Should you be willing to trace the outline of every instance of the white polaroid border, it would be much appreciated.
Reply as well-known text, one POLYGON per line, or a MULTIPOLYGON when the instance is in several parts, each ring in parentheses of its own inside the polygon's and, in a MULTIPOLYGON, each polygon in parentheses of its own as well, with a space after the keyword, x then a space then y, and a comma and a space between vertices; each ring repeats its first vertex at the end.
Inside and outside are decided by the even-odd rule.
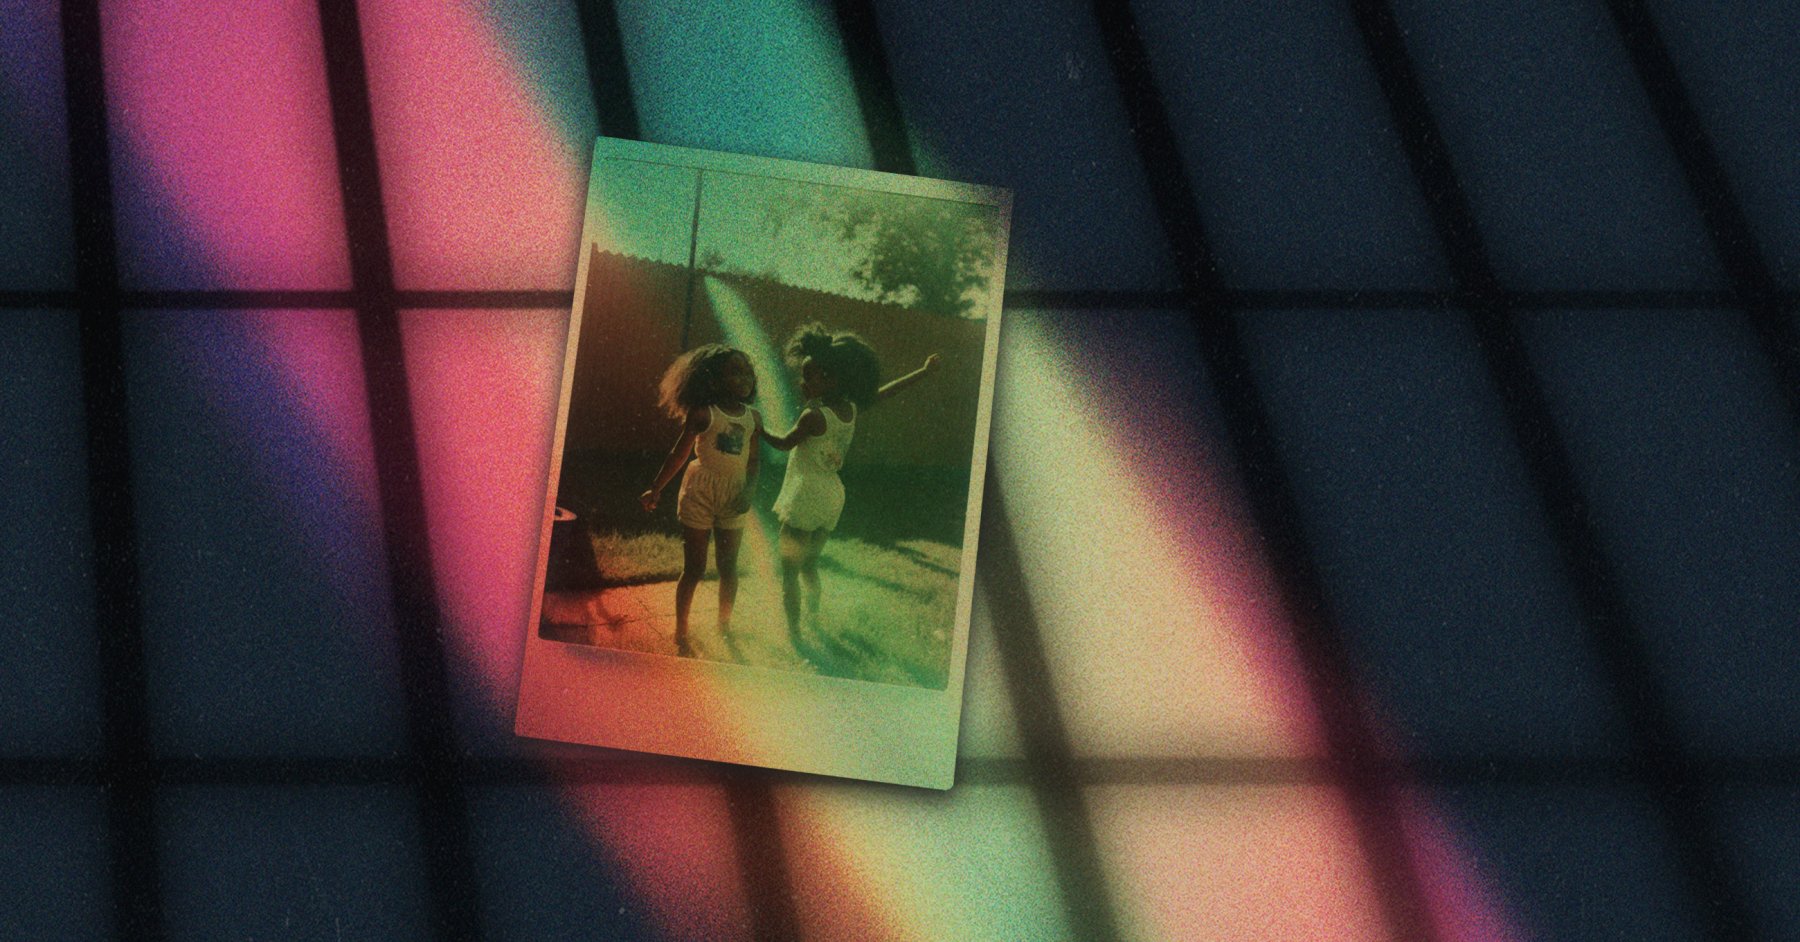
POLYGON ((1000 214, 993 277, 1004 287, 1012 199, 1008 190, 870 171, 683 148, 601 137, 595 146, 571 319, 566 343, 553 450, 544 502, 532 605, 527 625, 515 732, 528 737, 941 789, 953 785, 968 644, 1003 292, 989 294, 981 378, 950 663, 945 689, 937 690, 545 640, 539 633, 554 507, 560 477, 592 244, 600 230, 598 190, 606 161, 640 161, 995 206, 1000 214))

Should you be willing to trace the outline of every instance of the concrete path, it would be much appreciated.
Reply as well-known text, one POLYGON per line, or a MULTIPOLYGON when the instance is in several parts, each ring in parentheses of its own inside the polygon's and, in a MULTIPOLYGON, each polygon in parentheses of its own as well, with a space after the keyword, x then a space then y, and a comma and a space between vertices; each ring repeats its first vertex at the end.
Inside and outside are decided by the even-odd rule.
MULTIPOLYGON (((548 592, 545 596, 542 617, 542 636, 561 641, 672 655, 677 653, 674 640, 674 581, 583 592, 548 592)), ((697 590, 690 618, 691 625, 716 627, 717 597, 715 584, 709 599, 697 590)))
MULTIPOLYGON (((675 581, 668 581, 585 592, 546 592, 539 632, 545 639, 680 657, 674 638, 675 581)), ((717 624, 718 594, 716 578, 698 585, 690 612, 690 656, 702 659, 812 672, 819 668, 796 652, 779 609, 779 588, 748 579, 742 580, 731 633, 721 633, 717 624)))

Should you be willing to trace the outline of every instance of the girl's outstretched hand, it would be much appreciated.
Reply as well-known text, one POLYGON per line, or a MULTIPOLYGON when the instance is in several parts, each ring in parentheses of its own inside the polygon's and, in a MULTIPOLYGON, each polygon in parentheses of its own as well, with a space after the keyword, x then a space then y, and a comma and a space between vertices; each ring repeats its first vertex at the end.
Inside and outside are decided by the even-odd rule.
POLYGON ((939 354, 935 353, 928 355, 921 370, 928 371, 933 370, 937 365, 940 359, 939 354))
POLYGON ((640 495, 639 499, 640 503, 646 512, 652 512, 656 509, 659 499, 658 493, 654 490, 647 490, 640 495))

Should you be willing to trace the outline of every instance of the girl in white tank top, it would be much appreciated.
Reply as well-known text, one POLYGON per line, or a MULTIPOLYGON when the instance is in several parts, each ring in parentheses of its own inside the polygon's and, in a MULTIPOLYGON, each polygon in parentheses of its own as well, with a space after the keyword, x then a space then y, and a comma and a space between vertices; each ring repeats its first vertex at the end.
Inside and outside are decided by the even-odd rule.
POLYGON ((854 402, 846 400, 833 408, 815 399, 807 403, 808 410, 823 418, 823 432, 800 441, 793 448, 781 490, 773 508, 783 525, 802 531, 830 531, 835 528, 844 500, 844 489, 838 474, 854 433, 856 408, 854 402), (843 410, 848 410, 849 418, 842 418, 843 410))
POLYGON ((832 333, 819 324, 810 324, 797 331, 787 344, 787 360, 800 372, 801 392, 807 402, 792 431, 764 439, 774 448, 793 451, 774 508, 781 523, 781 553, 784 609, 791 633, 798 636, 803 585, 805 610, 817 616, 822 592, 817 565, 823 549, 841 514, 846 494, 839 475, 862 411, 926 375, 936 364, 938 357, 931 354, 920 368, 885 385, 879 385, 879 362, 871 346, 853 332, 832 333))
POLYGON ((705 574, 709 543, 716 542, 716 562, 719 575, 719 630, 728 631, 738 586, 737 556, 759 465, 760 414, 748 404, 756 394, 755 373, 745 352, 719 344, 709 344, 683 354, 671 365, 661 381, 659 404, 670 417, 683 421, 683 430, 649 489, 639 497, 646 512, 653 511, 676 472, 686 466, 677 501, 677 517, 683 528, 683 569, 676 586, 675 646, 678 654, 690 657, 689 618, 693 594, 705 574))

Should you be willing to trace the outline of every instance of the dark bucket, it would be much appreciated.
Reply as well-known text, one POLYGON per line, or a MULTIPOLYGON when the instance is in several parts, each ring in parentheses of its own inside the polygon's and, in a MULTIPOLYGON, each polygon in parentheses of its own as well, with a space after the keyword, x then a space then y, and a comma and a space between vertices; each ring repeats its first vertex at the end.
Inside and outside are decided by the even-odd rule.
POLYGON ((591 591, 602 588, 600 572, 587 525, 572 512, 559 506, 554 510, 546 572, 545 589, 554 592, 591 591))

